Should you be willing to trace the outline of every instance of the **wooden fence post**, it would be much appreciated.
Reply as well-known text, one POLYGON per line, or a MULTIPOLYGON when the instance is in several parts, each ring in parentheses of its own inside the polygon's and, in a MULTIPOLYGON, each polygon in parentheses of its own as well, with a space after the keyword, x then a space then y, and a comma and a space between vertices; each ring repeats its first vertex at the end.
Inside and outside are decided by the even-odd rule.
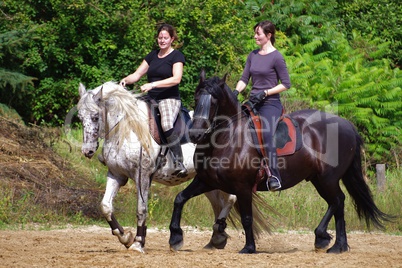
POLYGON ((380 191, 383 191, 385 187, 386 180, 385 175, 385 164, 376 164, 376 172, 377 186, 380 191))

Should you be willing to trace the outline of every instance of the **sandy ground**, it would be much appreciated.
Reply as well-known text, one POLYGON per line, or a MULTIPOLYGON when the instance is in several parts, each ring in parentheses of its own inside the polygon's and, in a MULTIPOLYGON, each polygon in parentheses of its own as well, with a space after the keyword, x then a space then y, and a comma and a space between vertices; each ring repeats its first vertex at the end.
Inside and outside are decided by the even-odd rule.
POLYGON ((257 241, 257 254, 245 255, 237 253, 244 246, 244 237, 240 231, 227 230, 231 237, 225 249, 208 251, 202 248, 209 240, 211 233, 206 231, 185 230, 185 244, 180 252, 170 252, 168 244, 169 232, 152 229, 148 230, 146 249, 146 254, 130 251, 120 244, 107 228, 93 226, 82 228, 74 228, 46 231, 0 231, 0 267, 169 267, 286 267, 402 267, 402 236, 396 236, 379 233, 348 233, 350 251, 339 255, 327 254, 323 252, 315 252, 313 248, 314 234, 295 233, 297 232, 266 234, 257 241))

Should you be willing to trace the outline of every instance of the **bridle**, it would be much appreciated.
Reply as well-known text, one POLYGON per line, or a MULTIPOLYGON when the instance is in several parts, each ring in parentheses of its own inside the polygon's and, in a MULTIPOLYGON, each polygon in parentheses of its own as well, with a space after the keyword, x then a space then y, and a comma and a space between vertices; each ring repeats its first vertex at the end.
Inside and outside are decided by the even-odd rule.
MULTIPOLYGON (((203 91, 200 95, 200 97, 197 105, 194 112, 193 121, 196 119, 199 120, 206 120, 206 121, 210 119, 210 112, 212 101, 212 95, 207 92, 208 91, 203 91)), ((204 133, 204 135, 210 133, 214 130, 216 122, 215 121, 218 109, 215 109, 214 115, 212 118, 212 122, 209 127, 204 133)))
MULTIPOLYGON (((197 105, 194 112, 193 121, 196 119, 207 120, 211 119, 210 118, 211 107, 212 101, 212 95, 205 90, 204 90, 200 93, 200 97, 197 105)), ((244 112, 241 110, 237 113, 229 117, 225 120, 222 122, 217 123, 217 119, 216 121, 219 105, 215 110, 212 118, 212 122, 208 128, 207 128, 203 134, 203 136, 205 136, 213 132, 216 128, 220 126, 226 122, 233 122, 233 118, 237 117, 240 114, 244 112)))

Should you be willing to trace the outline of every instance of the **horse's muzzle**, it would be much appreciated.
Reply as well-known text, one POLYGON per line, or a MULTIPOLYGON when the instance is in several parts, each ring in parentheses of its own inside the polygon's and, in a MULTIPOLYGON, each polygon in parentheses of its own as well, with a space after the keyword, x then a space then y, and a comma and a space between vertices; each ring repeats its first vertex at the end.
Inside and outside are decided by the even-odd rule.
POLYGON ((85 156, 86 157, 90 159, 93 157, 98 148, 99 144, 99 142, 96 142, 96 144, 92 143, 84 143, 82 146, 82 152, 85 156))
POLYGON ((205 130, 201 129, 190 129, 189 132, 189 137, 191 142, 196 144, 196 143, 200 142, 203 138, 205 133, 205 130))

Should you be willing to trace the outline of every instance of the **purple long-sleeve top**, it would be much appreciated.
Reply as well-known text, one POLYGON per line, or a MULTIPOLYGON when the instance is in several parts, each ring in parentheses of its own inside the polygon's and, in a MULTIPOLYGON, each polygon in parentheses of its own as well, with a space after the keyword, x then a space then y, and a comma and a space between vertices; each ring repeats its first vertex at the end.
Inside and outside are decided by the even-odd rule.
MULTIPOLYGON (((276 50, 266 55, 260 55, 258 50, 253 50, 248 56, 244 70, 240 80, 247 84, 251 77, 252 83, 252 90, 251 94, 255 94, 263 90, 271 89, 279 84, 279 80, 287 89, 291 86, 289 75, 286 64, 284 58, 280 52, 276 50)), ((269 98, 279 98, 279 94, 274 94, 269 96, 269 98)))

